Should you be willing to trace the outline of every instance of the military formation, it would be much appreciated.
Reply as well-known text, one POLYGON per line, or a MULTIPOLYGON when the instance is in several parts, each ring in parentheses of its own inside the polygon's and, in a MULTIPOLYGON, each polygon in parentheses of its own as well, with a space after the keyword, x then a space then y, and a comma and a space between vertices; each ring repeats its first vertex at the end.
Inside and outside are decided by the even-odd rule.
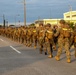
POLYGON ((39 27, 34 27, 36 26, 30 27, 26 26, 25 28, 24 26, 18 27, 7 27, 5 28, 1 27, 0 30, 0 35, 8 38, 12 40, 20 43, 23 44, 28 47, 32 47, 33 46, 36 50, 37 46, 39 49, 39 53, 42 54, 44 52, 45 55, 48 55, 48 58, 53 58, 53 52, 54 50, 57 51, 57 55, 56 53, 55 58, 58 62, 60 60, 60 56, 64 47, 67 59, 67 62, 70 63, 71 61, 71 52, 70 50, 72 45, 74 45, 74 52, 75 54, 74 55, 76 59, 76 26, 75 24, 74 29, 71 28, 69 24, 70 23, 65 22, 64 20, 60 20, 59 24, 60 23, 58 26, 56 24, 53 28, 51 24, 48 24, 44 25, 41 23, 40 22, 39 27))

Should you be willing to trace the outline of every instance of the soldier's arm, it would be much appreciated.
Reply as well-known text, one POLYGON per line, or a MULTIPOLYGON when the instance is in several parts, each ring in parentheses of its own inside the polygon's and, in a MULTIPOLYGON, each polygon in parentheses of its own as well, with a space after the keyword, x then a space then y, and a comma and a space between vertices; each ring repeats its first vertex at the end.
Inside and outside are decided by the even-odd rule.
POLYGON ((45 38, 46 32, 48 30, 44 30, 43 37, 44 38, 45 38))
POLYGON ((70 41, 70 45, 72 45, 74 41, 73 39, 74 37, 74 32, 71 28, 71 34, 70 41))
POLYGON ((55 37, 59 36, 60 32, 60 29, 57 29, 56 33, 54 34, 54 38, 55 37))
POLYGON ((36 28, 37 32, 37 41, 39 37, 39 29, 36 28))

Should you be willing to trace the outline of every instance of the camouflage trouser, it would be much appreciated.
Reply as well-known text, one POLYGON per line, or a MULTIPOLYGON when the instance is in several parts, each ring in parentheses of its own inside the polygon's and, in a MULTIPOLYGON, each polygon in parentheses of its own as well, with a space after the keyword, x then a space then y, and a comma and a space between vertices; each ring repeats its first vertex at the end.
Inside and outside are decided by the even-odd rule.
POLYGON ((67 38, 64 39, 60 38, 58 40, 58 50, 57 55, 59 58, 62 52, 63 46, 65 48, 67 59, 70 59, 71 57, 70 51, 69 48, 70 44, 69 43, 69 39, 67 38))
POLYGON ((30 46, 32 46, 32 36, 27 36, 27 44, 28 48, 30 46))
POLYGON ((76 42, 74 42, 75 54, 75 58, 76 56, 76 42))
POLYGON ((25 35, 24 39, 24 43, 26 46, 27 42, 27 37, 25 35))
POLYGON ((44 43, 44 52, 48 52, 49 55, 52 55, 53 49, 52 50, 53 41, 51 40, 50 42, 50 40, 44 43))
POLYGON ((20 35, 20 39, 19 37, 20 41, 20 43, 22 43, 23 45, 24 41, 24 36, 22 35, 20 35))
POLYGON ((14 41, 17 41, 17 36, 15 34, 14 38, 14 41))
POLYGON ((49 55, 51 55, 53 51, 52 50, 52 44, 51 44, 48 42, 47 41, 44 45, 44 52, 48 52, 49 55))
POLYGON ((20 42, 20 36, 18 36, 18 42, 20 42))
POLYGON ((13 40, 13 35, 11 35, 11 39, 13 40))
POLYGON ((24 37, 20 38, 22 39, 22 45, 24 42, 24 37))
POLYGON ((40 53, 41 54, 43 50, 43 44, 44 42, 43 37, 39 37, 38 41, 39 45, 39 49, 40 53))
POLYGON ((37 37, 33 37, 33 40, 34 46, 37 46, 37 37))

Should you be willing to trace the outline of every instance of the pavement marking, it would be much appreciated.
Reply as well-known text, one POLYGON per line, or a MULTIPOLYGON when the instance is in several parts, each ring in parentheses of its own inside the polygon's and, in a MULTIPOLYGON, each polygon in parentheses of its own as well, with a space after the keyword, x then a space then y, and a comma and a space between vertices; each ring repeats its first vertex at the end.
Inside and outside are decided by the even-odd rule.
POLYGON ((1 41, 5 41, 2 39, 0 39, 1 41))
POLYGON ((10 46, 13 50, 20 54, 22 53, 16 49, 12 46, 10 46))
MULTIPOLYGON (((18 53, 21 54, 21 52, 16 49, 12 46, 9 47, 11 48, 18 53)), ((1 41, 4 41, 7 45, 8 43, 7 42, 0 38, 1 41)))

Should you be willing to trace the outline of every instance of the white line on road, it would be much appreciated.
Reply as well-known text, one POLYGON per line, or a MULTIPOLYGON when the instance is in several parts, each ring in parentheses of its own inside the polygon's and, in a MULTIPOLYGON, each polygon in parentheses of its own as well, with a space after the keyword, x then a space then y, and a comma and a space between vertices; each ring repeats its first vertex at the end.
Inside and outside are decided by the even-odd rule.
POLYGON ((20 54, 22 53, 16 49, 12 46, 10 46, 13 50, 20 54))
POLYGON ((5 41, 2 39, 0 39, 1 41, 5 41))
MULTIPOLYGON (((21 54, 21 52, 16 49, 12 46, 9 47, 11 48, 18 53, 21 54)), ((1 41, 4 41, 7 45, 8 43, 7 42, 0 38, 1 41)))

